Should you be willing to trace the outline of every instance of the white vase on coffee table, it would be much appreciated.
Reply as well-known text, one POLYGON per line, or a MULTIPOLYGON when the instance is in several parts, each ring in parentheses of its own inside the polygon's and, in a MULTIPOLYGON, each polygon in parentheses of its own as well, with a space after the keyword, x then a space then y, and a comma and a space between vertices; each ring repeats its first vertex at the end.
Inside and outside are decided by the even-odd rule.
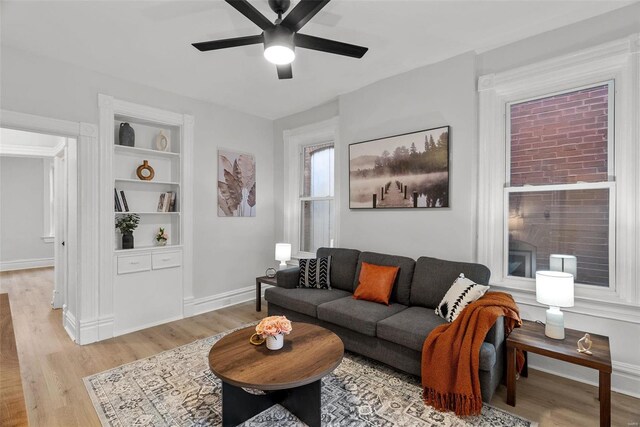
POLYGON ((284 335, 282 334, 278 334, 274 336, 267 336, 266 339, 266 345, 268 349, 273 350, 278 350, 282 348, 283 347, 284 339, 284 335))

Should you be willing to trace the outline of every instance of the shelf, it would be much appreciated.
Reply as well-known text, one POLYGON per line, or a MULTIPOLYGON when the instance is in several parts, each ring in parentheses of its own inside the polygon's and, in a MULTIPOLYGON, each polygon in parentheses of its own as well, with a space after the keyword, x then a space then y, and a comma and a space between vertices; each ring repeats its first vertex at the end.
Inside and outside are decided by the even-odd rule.
POLYGON ((148 215, 180 215, 180 212, 139 212, 141 211, 136 212, 130 211, 126 211, 128 212, 114 212, 115 215, 124 214, 129 214, 148 215))
POLYGON ((116 177, 115 182, 139 184, 148 185, 170 185, 177 186, 181 185, 177 182, 157 181, 149 181, 134 179, 123 179, 117 178, 116 177))
POLYGON ((155 252, 163 251, 164 250, 181 249, 184 245, 166 245, 164 246, 148 246, 136 247, 132 249, 118 249, 114 250, 114 253, 120 255, 127 253, 131 253, 148 252, 148 251, 155 252))
POLYGON ((151 156, 169 158, 179 158, 181 154, 172 152, 167 152, 156 150, 143 148, 133 147, 118 145, 114 145, 114 152, 117 153, 133 154, 136 155, 151 156))

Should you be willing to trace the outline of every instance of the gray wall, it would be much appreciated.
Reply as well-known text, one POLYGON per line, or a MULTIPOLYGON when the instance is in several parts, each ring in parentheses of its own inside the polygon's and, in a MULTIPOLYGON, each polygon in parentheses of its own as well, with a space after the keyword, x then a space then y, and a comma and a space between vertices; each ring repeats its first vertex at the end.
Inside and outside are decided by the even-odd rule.
POLYGON ((122 80, 3 46, 1 54, 2 102, 3 109, 74 121, 98 123, 98 92, 121 99, 172 111, 195 115, 194 176, 194 296, 198 298, 217 294, 253 284, 256 276, 264 273, 266 266, 274 266, 273 251, 274 236, 273 231, 273 129, 271 121, 122 80), (217 218, 217 150, 218 146, 256 154, 257 168, 257 216, 253 218, 217 218))
POLYGON ((340 204, 339 214, 340 232, 338 242, 339 246, 400 254, 415 257, 426 255, 469 261, 473 259, 475 247, 475 192, 468 192, 469 182, 476 182, 476 127, 475 54, 468 53, 437 64, 417 69, 380 81, 350 93, 340 96, 338 100, 292 116, 274 121, 274 148, 276 177, 275 181, 276 209, 276 238, 283 239, 283 197, 284 179, 282 169, 284 157, 282 131, 325 120, 338 115, 340 119, 339 140, 336 152, 340 162, 339 190, 340 204), (425 210, 392 210, 388 211, 350 210, 348 200, 348 145, 359 141, 435 127, 451 125, 450 208, 425 210))
POLYGON ((2 157, 0 159, 0 262, 28 260, 54 259, 53 243, 46 243, 42 240, 44 216, 44 166, 42 158, 2 157))
POLYGON ((421 68, 386 79, 340 97, 340 200, 340 246, 406 255, 415 258, 426 255, 470 262, 474 258, 475 235, 475 192, 469 190, 469 183, 476 181, 476 130, 475 55, 469 53, 426 67, 421 68), (356 142, 446 125, 451 126, 450 143, 450 207, 440 209, 372 210, 350 210, 348 196, 348 145, 356 142))

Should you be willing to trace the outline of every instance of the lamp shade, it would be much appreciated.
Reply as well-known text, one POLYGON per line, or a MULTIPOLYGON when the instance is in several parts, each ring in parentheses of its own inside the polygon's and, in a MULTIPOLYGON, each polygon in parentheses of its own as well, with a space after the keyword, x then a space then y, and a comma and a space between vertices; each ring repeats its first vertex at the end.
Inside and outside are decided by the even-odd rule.
POLYGON ((291 244, 285 243, 277 243, 275 247, 275 259, 279 261, 284 262, 289 261, 291 258, 291 244))
POLYGON ((550 254, 550 270, 555 271, 560 271, 569 273, 573 275, 575 280, 577 277, 577 259, 574 255, 556 254, 550 254))
POLYGON ((536 298, 537 302, 554 307, 572 307, 574 304, 574 282, 573 275, 567 272, 551 271, 538 271, 536 274, 536 298))

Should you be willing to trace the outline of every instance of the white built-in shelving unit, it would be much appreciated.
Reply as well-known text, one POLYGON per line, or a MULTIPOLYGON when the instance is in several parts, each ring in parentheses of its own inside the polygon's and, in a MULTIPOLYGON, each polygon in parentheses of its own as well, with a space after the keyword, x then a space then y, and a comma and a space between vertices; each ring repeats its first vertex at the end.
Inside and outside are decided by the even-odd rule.
POLYGON ((191 241, 192 231, 191 212, 193 120, 192 116, 158 109, 121 100, 105 95, 99 95, 100 116, 101 192, 102 196, 101 221, 101 238, 103 282, 101 292, 108 297, 100 301, 112 301, 113 320, 100 339, 118 335, 192 315, 191 241), (122 249, 121 234, 115 227, 115 220, 126 213, 137 213, 140 217, 139 227, 134 231, 134 249, 122 249), (133 147, 119 145, 119 124, 127 122, 135 131, 135 143, 133 147), (160 195, 166 192, 174 192, 176 196, 175 208, 170 212, 157 212, 160 195), (147 181, 137 178, 136 170, 145 159, 154 170, 154 179, 147 181), (119 212, 115 210, 114 189, 125 194, 129 212, 119 212), (166 246, 158 246, 154 237, 161 227, 170 235, 166 246), (169 146, 164 152, 156 147, 156 139, 161 130, 169 139, 169 146))

